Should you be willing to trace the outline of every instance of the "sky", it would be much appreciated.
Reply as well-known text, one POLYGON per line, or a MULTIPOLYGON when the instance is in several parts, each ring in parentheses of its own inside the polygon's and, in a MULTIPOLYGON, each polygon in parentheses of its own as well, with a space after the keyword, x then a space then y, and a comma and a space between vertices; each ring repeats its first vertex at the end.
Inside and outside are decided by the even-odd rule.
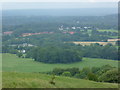
POLYGON ((120 0, 0 0, 0 2, 118 2, 120 0))
POLYGON ((18 9, 46 9, 55 8, 53 9, 57 8, 55 9, 60 8, 117 8, 118 6, 118 1, 120 0, 0 0, 1 3, 0 8, 2 7, 3 10, 18 9))

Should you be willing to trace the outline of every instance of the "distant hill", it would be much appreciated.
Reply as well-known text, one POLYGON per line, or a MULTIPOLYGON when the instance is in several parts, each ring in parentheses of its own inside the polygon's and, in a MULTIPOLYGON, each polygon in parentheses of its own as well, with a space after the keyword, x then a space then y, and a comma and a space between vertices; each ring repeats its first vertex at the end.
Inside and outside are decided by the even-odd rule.
POLYGON ((32 9, 28 10, 30 9, 26 10, 28 9, 13 10, 3 10, 3 16, 102 16, 106 15, 113 14, 117 13, 117 9, 115 8, 77 8, 75 9, 32 9))

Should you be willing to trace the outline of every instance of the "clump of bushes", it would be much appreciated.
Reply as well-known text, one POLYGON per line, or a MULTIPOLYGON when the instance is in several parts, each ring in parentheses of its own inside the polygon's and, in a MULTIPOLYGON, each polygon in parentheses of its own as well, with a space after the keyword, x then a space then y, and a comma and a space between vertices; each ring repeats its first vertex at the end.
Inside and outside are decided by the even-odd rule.
POLYGON ((120 79, 119 81, 120 77, 120 72, 118 72, 118 69, 111 69, 113 70, 108 70, 107 72, 103 74, 99 77, 99 81, 106 82, 116 83, 120 83, 120 79))
POLYGON ((62 76, 66 76, 71 77, 72 76, 70 72, 66 71, 67 72, 63 72, 62 75, 62 76))
POLYGON ((89 73, 88 73, 87 77, 89 80, 98 81, 98 77, 93 73, 91 72, 89 73))
POLYGON ((71 77, 83 79, 86 79, 99 82, 103 82, 116 83, 120 83, 120 79, 119 81, 120 76, 120 72, 118 72, 118 69, 114 67, 112 67, 109 65, 105 65, 101 67, 94 67, 90 68, 86 67, 81 70, 78 68, 73 67, 75 68, 69 68, 65 69, 57 68, 53 69, 52 73, 56 74, 55 75, 71 77))

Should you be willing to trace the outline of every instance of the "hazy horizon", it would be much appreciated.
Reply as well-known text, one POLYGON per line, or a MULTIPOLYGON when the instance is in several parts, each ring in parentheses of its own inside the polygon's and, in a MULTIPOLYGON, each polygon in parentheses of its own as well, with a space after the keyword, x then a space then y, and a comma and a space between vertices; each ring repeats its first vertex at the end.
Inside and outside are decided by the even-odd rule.
POLYGON ((14 3, 16 2, 12 3, 13 2, 9 3, 4 3, 2 4, 2 8, 3 10, 7 10, 22 9, 65 9, 74 8, 72 9, 77 8, 118 8, 118 3, 116 2, 93 2, 95 3, 91 2, 37 2, 39 3, 35 2, 31 3, 32 2, 28 2, 24 3, 26 2, 22 3, 24 2, 14 3))
POLYGON ((3 14, 6 15, 14 16, 15 14, 15 16, 22 15, 22 16, 25 15, 36 15, 34 16, 38 15, 47 16, 45 15, 54 16, 102 16, 112 14, 117 14, 118 12, 118 3, 116 2, 37 2, 39 3, 35 2, 31 3, 32 2, 18 2, 20 3, 15 2, 11 2, 9 3, 3 3, 2 6, 3 14))

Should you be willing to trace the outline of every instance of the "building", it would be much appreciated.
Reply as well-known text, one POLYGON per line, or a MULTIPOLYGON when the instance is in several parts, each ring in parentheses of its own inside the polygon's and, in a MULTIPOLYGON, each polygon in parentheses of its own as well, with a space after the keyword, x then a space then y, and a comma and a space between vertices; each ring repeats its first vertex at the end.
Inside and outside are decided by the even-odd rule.
POLYGON ((9 31, 7 32, 3 32, 3 35, 10 35, 14 32, 13 31, 9 31))
POLYGON ((72 27, 73 30, 77 29, 75 28, 77 27, 72 27))

